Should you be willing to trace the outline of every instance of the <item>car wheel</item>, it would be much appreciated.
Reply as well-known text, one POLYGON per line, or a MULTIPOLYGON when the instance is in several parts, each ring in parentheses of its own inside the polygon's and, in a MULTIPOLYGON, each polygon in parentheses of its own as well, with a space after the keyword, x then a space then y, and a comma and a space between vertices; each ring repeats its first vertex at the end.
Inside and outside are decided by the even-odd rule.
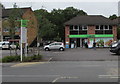
POLYGON ((58 50, 63 51, 64 51, 64 48, 61 48, 58 50))
POLYGON ((49 48, 45 48, 45 51, 49 51, 50 49, 49 48))

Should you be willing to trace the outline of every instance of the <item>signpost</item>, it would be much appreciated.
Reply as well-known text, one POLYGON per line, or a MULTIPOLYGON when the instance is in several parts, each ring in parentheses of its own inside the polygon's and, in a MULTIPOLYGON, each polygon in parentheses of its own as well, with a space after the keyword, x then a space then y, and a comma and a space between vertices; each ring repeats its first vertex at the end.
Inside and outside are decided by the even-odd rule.
MULTIPOLYGON (((22 20, 17 20, 21 22, 21 36, 20 34, 21 38, 21 42, 20 40, 21 49, 20 47, 21 53, 21 63, 23 60, 23 42, 25 44, 27 44, 27 31, 26 26, 27 28, 27 22, 30 20, 24 20, 20 19, 22 20)), ((25 47, 28 47, 26 45, 25 45, 25 47)), ((26 49, 28 48, 26 48, 24 48, 26 49)))

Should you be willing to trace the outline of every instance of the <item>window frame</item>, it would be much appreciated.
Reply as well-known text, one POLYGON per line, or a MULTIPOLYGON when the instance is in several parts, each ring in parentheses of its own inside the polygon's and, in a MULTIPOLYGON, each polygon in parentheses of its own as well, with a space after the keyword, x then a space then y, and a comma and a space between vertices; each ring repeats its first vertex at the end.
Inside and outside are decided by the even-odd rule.
POLYGON ((78 30, 79 32, 79 27, 80 26, 76 25, 74 26, 73 25, 73 30, 74 30, 78 30), (77 29, 74 27, 76 26, 77 26, 77 29))
POLYGON ((96 29, 94 30, 100 30, 100 25, 95 25, 99 27, 99 29, 94 28, 96 29))
POLYGON ((104 29, 104 30, 108 30, 109 30, 109 26, 107 25, 104 25, 104 29), (107 29, 105 27, 106 26, 107 26, 107 29))
POLYGON ((88 30, 88 27, 89 26, 83 25, 82 28, 82 30, 88 30), (85 29, 86 27, 87 29, 85 29))

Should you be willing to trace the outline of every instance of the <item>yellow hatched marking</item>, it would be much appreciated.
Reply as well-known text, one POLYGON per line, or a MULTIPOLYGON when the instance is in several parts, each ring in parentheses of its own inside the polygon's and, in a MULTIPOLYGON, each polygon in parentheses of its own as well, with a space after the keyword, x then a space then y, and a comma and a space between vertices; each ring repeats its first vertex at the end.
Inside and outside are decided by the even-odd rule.
POLYGON ((20 67, 30 65, 39 64, 43 64, 47 62, 24 62, 26 63, 22 63, 16 64, 10 67, 20 67))

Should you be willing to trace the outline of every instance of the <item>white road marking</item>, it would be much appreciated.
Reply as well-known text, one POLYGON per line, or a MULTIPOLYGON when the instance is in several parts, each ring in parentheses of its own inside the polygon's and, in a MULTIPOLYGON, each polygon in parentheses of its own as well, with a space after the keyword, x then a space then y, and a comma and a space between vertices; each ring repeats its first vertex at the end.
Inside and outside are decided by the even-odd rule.
POLYGON ((58 77, 56 78, 51 82, 54 83, 61 79, 78 79, 80 77, 58 77))
POLYGON ((53 58, 52 57, 47 61, 50 62, 53 58))
POLYGON ((61 75, 1 75, 0 76, 1 77, 56 77, 57 76, 57 77, 61 75))
POLYGON ((116 79, 120 78, 120 76, 116 75, 99 75, 99 78, 116 78, 116 79))
POLYGON ((52 52, 55 53, 64 53, 62 52, 52 52))

